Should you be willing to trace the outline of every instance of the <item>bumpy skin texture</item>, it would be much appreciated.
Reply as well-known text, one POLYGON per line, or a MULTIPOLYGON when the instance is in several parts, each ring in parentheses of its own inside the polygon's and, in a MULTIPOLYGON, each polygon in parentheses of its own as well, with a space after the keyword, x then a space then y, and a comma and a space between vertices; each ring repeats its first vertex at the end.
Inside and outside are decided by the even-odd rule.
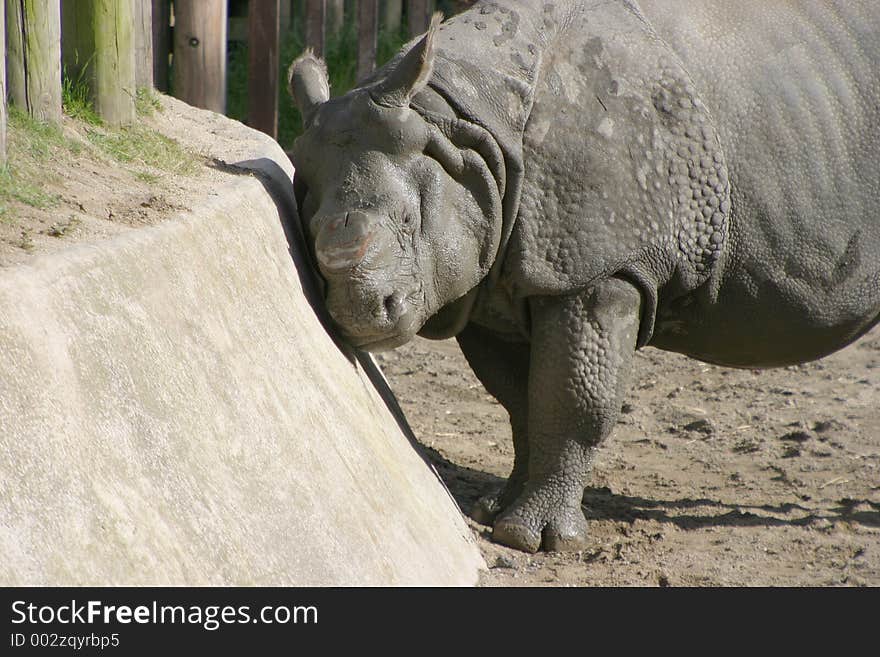
POLYGON ((292 87, 310 122, 295 151, 297 195, 328 289, 328 308, 345 334, 363 349, 390 348, 419 333, 433 338, 455 335, 476 374, 510 413, 516 452, 514 468, 506 488, 479 501, 473 516, 492 525, 495 539, 519 549, 577 549, 587 531, 580 503, 593 452, 611 430, 622 402, 635 349, 650 345, 733 367, 777 366, 818 358, 850 343, 880 320, 880 4, 871 0, 777 2, 702 0, 507 1, 482 3, 448 21, 349 95, 327 103, 314 60, 294 65, 292 87))

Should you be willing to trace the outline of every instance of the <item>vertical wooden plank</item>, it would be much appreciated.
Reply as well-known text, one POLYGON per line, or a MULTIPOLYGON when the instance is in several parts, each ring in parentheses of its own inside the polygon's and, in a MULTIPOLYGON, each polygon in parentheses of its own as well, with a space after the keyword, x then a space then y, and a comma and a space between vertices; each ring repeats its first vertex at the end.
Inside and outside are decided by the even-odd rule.
POLYGON ((251 1, 248 13, 249 66, 248 75, 248 122, 250 126, 273 137, 277 137, 278 108, 280 12, 280 0, 261 0, 257 2, 251 1))
POLYGON ((388 32, 396 33, 400 30, 401 26, 403 11, 403 0, 385 0, 382 4, 382 20, 381 25, 383 31, 388 32))
POLYGON ((291 27, 293 4, 292 0, 280 0, 279 13, 279 31, 283 34, 287 32, 291 27))
POLYGON ((327 0, 326 19, 326 32, 332 34, 337 34, 342 30, 344 23, 344 14, 345 0, 327 0))
POLYGON ((90 4, 90 0, 80 0, 76 2, 62 2, 62 54, 64 75, 74 83, 84 81, 88 84, 92 84, 88 76, 94 75, 94 52, 95 46, 93 22, 93 9, 90 4))
POLYGON ((226 96, 226 56, 227 0, 175 0, 174 59, 174 95, 192 105, 225 114, 226 96))
POLYGON ((357 80, 361 81, 374 70, 376 61, 378 22, 378 0, 358 0, 358 48, 357 71, 357 80))
POLYGON ((64 33, 64 60, 67 76, 74 81, 85 80, 89 86, 96 113, 109 124, 115 126, 131 124, 135 117, 136 77, 135 52, 135 0, 78 0, 74 2, 65 2, 63 9, 64 33))
POLYGON ((110 125, 126 125, 134 122, 136 92, 135 65, 134 0, 91 0, 93 7, 93 24, 95 44, 94 63, 94 100, 96 113, 110 125))
POLYGON ((23 29, 23 8, 20 0, 5 0, 6 16, 6 48, 5 59, 9 102, 13 104, 19 104, 22 108, 26 108, 27 97, 25 79, 23 29))
POLYGON ((411 38, 423 34, 427 29, 429 23, 431 11, 431 5, 430 0, 407 0, 407 17, 409 34, 411 38))
POLYGON ((61 25, 60 0, 6 0, 7 16, 7 58, 10 101, 25 110, 32 116, 40 121, 61 122, 61 25))
POLYGON ((84 70, 87 63, 91 65, 90 59, 94 51, 94 44, 93 31, 91 27, 91 10, 87 8, 85 2, 62 2, 62 58, 64 75, 74 83, 86 78, 84 70))
POLYGON ((153 63, 153 83, 156 89, 164 92, 168 92, 168 83, 170 47, 170 0, 151 0, 152 8, 152 41, 153 63))
POLYGON ((0 1, 0 171, 6 166, 6 138, 7 126, 6 105, 7 101, 6 72, 5 13, 5 3, 0 1))
POLYGON ((311 48, 318 57, 323 56, 325 48, 325 26, 326 0, 305 0, 305 42, 306 46, 311 48))
POLYGON ((153 41, 152 18, 152 0, 134 0, 134 30, 135 64, 135 83, 137 87, 153 88, 153 41))

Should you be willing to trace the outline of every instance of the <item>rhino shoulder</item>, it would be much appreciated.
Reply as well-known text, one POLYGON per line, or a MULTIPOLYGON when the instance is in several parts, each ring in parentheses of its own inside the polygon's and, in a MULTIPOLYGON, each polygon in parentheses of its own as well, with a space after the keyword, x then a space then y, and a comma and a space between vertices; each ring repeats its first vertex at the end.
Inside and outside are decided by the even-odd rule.
MULTIPOLYGON (((614 2, 580 14, 567 26, 568 36, 544 51, 530 115, 523 134, 524 181, 520 206, 505 263, 505 273, 522 295, 562 293, 587 286, 602 278, 623 272, 636 280, 654 300, 660 288, 671 284, 683 291, 697 288, 716 276, 724 257, 730 211, 730 187, 726 160, 715 124, 695 85, 676 54, 660 39, 634 5, 614 2)), ((650 327, 643 327, 642 343, 650 337, 650 327)))

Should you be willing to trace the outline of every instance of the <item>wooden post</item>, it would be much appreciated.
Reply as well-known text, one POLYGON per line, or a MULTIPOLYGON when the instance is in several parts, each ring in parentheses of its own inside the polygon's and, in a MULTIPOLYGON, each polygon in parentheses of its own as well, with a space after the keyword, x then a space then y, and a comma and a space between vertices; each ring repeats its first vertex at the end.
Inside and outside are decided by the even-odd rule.
POLYGON ((135 100, 136 94, 135 63, 134 13, 132 0, 91 0, 94 8, 95 58, 94 64, 95 74, 95 94, 94 99, 96 112, 110 125, 125 125, 133 122, 135 117, 135 100))
POLYGON ((293 4, 292 0, 281 0, 279 10, 279 31, 283 34, 287 32, 291 28, 292 12, 293 4))
POLYGON ((376 61, 378 23, 378 0, 358 0, 358 47, 357 70, 357 80, 360 81, 367 77, 374 70, 376 61))
POLYGON ((192 105, 225 114, 226 98, 226 56, 227 0, 175 0, 174 59, 174 95, 192 105))
POLYGON ((306 46, 311 48, 318 57, 323 56, 325 47, 325 26, 326 0, 305 0, 305 42, 306 46))
POLYGON ((7 127, 6 106, 7 100, 6 77, 6 58, 5 29, 5 3, 0 1, 0 171, 6 166, 6 135, 7 127))
POLYGON ((382 27, 383 31, 396 33, 401 29, 403 0, 386 0, 383 2, 382 21, 382 27))
POLYGON ((251 2, 248 13, 249 66, 248 75, 248 125, 273 137, 277 137, 280 23, 280 0, 261 0, 257 2, 251 2))
POLYGON ((135 65, 134 0, 78 0, 63 3, 64 39, 64 61, 68 77, 74 80, 84 79, 88 81, 96 113, 111 126, 127 125, 134 121, 136 92, 135 65))
POLYGON ((135 83, 138 88, 144 87, 149 88, 154 87, 153 76, 153 49, 152 0, 135 0, 134 10, 135 72, 135 83))
POLYGON ((430 20, 430 0, 407 0, 407 14, 409 34, 411 38, 420 35, 426 31, 430 20))
POLYGON ((326 21, 328 31, 333 34, 337 34, 342 30, 344 23, 344 12, 345 0, 327 0, 326 21))
POLYGON ((7 59, 9 94, 12 103, 28 111, 30 115, 41 121, 61 122, 61 37, 60 0, 6 0, 7 35, 8 39, 6 55, 7 59))
POLYGON ((153 63, 153 81, 155 88, 163 92, 168 92, 169 71, 170 39, 170 5, 169 0, 151 0, 152 8, 152 41, 153 63))

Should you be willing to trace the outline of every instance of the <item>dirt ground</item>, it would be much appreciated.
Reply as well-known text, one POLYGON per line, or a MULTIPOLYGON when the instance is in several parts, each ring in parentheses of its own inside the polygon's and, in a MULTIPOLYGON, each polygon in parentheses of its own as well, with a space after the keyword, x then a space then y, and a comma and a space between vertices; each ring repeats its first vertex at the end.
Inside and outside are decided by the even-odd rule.
MULTIPOLYGON (((880 331, 879 327, 855 344, 821 361, 775 370, 734 370, 704 364, 679 355, 648 348, 638 355, 631 391, 617 427, 601 450, 582 506, 589 521, 589 544, 582 552, 526 554, 491 543, 491 529, 469 520, 489 568, 481 580, 487 586, 880 586, 880 331)), ((512 466, 513 452, 506 412, 487 394, 471 372, 454 341, 432 342, 420 339, 395 351, 376 355, 416 435, 465 513, 482 493, 501 484, 512 466)))

